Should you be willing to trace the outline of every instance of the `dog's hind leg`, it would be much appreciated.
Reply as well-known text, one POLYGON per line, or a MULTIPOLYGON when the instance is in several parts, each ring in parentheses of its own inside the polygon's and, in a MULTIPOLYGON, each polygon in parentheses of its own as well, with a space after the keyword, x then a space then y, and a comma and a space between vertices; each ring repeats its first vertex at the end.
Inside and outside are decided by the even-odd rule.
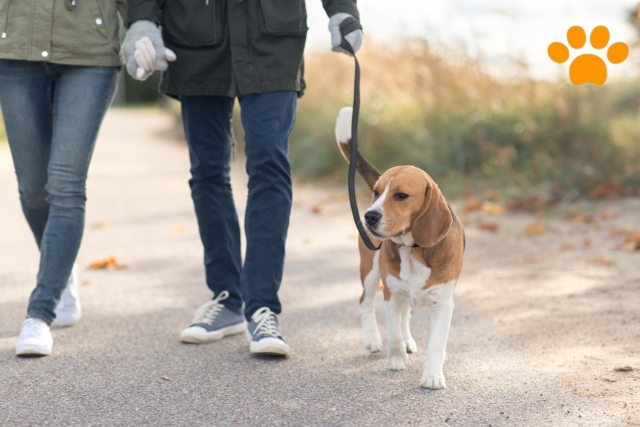
POLYGON ((379 352, 382 347, 382 341, 375 316, 374 304, 375 298, 380 282, 380 274, 378 262, 379 258, 379 252, 376 252, 373 258, 373 264, 371 269, 367 275, 363 278, 363 294, 361 300, 362 339, 366 348, 373 352, 379 352))
POLYGON ((402 334, 406 347, 407 353, 413 353, 417 352, 417 345, 414 339, 411 334, 410 327, 411 312, 411 308, 410 304, 406 303, 403 310, 402 315, 402 334))
POLYGON ((455 285, 455 280, 444 284, 435 286, 429 289, 432 302, 430 320, 430 332, 426 363, 420 383, 423 388, 440 389, 446 387, 443 371, 443 365, 446 351, 446 347, 454 305, 452 297, 455 285))

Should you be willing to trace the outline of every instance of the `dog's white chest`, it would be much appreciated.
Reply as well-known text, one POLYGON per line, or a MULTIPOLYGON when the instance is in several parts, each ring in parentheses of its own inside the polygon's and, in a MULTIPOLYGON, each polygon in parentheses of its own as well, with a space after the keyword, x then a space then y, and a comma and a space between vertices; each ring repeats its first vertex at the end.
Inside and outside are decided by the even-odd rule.
POLYGON ((389 275, 387 278, 387 285, 392 292, 404 295, 410 299, 412 305, 418 306, 422 306, 426 304, 431 300, 428 295, 427 291, 422 289, 431 274, 431 268, 413 258, 410 247, 403 246, 399 248, 400 266, 399 278, 389 275))

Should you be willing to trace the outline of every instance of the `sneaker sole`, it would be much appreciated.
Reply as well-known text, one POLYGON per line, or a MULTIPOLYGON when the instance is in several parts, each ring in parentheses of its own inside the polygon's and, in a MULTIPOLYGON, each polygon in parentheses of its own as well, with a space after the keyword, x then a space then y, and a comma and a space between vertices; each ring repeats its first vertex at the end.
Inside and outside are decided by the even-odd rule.
POLYGON ((290 352, 290 348, 288 344, 282 343, 269 342, 265 343, 256 342, 252 341, 251 335, 247 329, 245 336, 250 343, 250 353, 253 354, 265 355, 280 356, 289 356, 290 352))
MULTIPOLYGON (((239 324, 230 326, 213 332, 200 332, 196 330, 188 331, 192 328, 188 328, 180 334, 180 341, 184 343, 197 344, 207 343, 217 341, 227 336, 239 334, 245 331, 247 326, 245 322, 239 324)), ((200 327, 199 329, 203 331, 200 327)))
POLYGON ((26 357, 47 356, 51 354, 52 350, 51 348, 38 347, 32 346, 20 349, 16 349, 16 356, 26 357))

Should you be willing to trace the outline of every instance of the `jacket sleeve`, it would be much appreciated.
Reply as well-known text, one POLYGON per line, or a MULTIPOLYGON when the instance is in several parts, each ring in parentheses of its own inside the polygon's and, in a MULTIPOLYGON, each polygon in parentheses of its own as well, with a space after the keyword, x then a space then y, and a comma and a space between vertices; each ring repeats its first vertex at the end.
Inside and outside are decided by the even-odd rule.
POLYGON ((125 23, 127 22, 127 11, 128 9, 127 0, 117 0, 117 8, 120 15, 125 23))
POLYGON ((128 10, 126 24, 127 29, 134 21, 147 20, 155 23, 159 25, 161 21, 161 12, 164 0, 128 0, 128 10))
POLYGON ((357 0, 322 0, 323 6, 328 16, 330 17, 337 13, 346 13, 350 14, 359 20, 359 14, 357 6, 357 0))

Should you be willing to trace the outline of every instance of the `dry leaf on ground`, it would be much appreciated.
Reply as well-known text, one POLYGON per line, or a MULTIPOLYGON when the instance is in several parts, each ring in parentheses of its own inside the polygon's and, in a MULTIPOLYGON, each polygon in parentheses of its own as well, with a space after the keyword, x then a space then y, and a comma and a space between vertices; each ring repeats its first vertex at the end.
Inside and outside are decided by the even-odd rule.
POLYGON ((106 259, 93 262, 89 267, 89 269, 104 269, 111 270, 120 269, 124 269, 128 267, 127 265, 119 264, 113 256, 106 259))
POLYGON ((182 226, 180 225, 173 225, 171 228, 171 232, 174 234, 179 234, 183 232, 184 230, 182 226))
POLYGON ((92 228, 97 229, 105 229, 108 227, 108 223, 106 222, 100 221, 102 222, 97 222, 93 224, 92 223, 92 228))
POLYGON ((165 376, 161 376, 162 379, 167 381, 171 381, 171 379, 169 377, 165 376))
POLYGON ((530 264, 534 264, 541 263, 543 262, 543 258, 539 256, 529 256, 524 259, 524 262, 530 264))
POLYGON ((591 263, 595 264, 606 265, 608 266, 613 265, 613 261, 606 255, 601 255, 603 256, 587 260, 591 263))
POLYGON ((546 229, 544 225, 539 223, 535 223, 537 224, 532 224, 526 227, 525 232, 528 235, 532 235, 541 234, 545 233, 546 229))
POLYGON ((322 212, 322 206, 316 204, 311 207, 310 210, 313 213, 318 214, 322 212))
POLYGON ((583 245, 585 248, 590 246, 592 244, 592 240, 588 237, 586 237, 583 241, 583 245))
POLYGON ((614 217, 615 219, 615 214, 609 211, 602 211, 600 215, 601 219, 605 221, 612 220, 614 217))
POLYGON ((573 248, 572 244, 568 242, 563 242, 563 244, 558 248, 557 248, 555 252, 558 253, 563 252, 569 250, 573 248))
POLYGON ((481 230, 493 232, 497 232, 499 226, 500 225, 494 222, 481 222, 479 225, 481 230))
POLYGON ((471 199, 465 203, 462 209, 463 214, 464 213, 468 213, 477 211, 481 210, 483 206, 482 202, 476 199, 471 199))
POLYGON ((493 215, 498 215, 502 214, 504 210, 503 206, 499 204, 487 201, 483 203, 482 208, 483 211, 493 215))
POLYGON ((628 234, 627 233, 627 231, 623 229, 617 228, 613 228, 609 230, 610 237, 617 237, 628 234))
POLYGON ((626 365, 624 366, 618 366, 614 368, 614 371, 621 372, 627 372, 635 370, 631 367, 632 366, 626 365))
POLYGON ((629 233, 626 235, 625 242, 622 243, 621 248, 625 251, 629 252, 634 251, 640 249, 640 229, 634 233, 629 233))

